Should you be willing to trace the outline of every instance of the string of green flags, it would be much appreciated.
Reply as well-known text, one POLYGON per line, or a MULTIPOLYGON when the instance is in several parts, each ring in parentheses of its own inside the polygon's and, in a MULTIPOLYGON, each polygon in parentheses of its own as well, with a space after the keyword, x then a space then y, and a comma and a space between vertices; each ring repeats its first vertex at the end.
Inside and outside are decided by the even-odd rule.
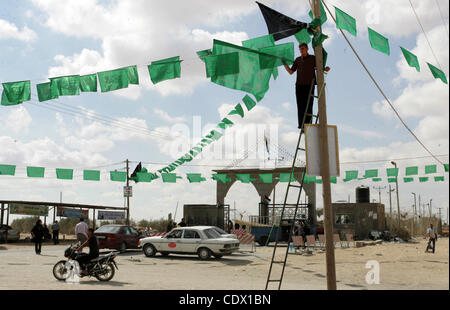
MULTIPOLYGON (((440 173, 437 165, 426 165, 421 172, 418 166, 405 167, 403 178, 400 178, 400 168, 387 168, 384 176, 382 177, 379 169, 371 169, 363 171, 353 170, 345 171, 345 178, 340 180, 344 183, 364 180, 366 181, 394 183, 398 182, 411 183, 417 181, 420 183, 435 182, 445 182, 446 178, 440 173)), ((278 175, 271 173, 258 174, 257 178, 252 177, 252 174, 234 174, 236 180, 242 183, 247 184, 254 182, 259 182, 267 184, 271 184, 277 181, 283 183, 301 181, 296 179, 293 174, 287 173, 281 173, 278 175)), ((150 183, 160 178, 165 183, 174 183, 183 178, 175 173, 166 172, 160 173, 161 177, 154 173, 150 173, 143 167, 136 175, 129 178, 137 183, 150 183)), ((60 180, 74 180, 74 169, 55 168, 55 177, 60 180)), ((46 168, 40 167, 28 166, 26 169, 26 175, 30 178, 45 178, 45 174, 46 168)), ((83 170, 82 179, 85 181, 101 181, 101 176, 102 172, 99 170, 83 170)), ((127 173, 123 171, 109 171, 108 173, 110 182, 127 182, 127 173)), ((16 176, 16 165, 0 165, 0 176, 16 176)), ((191 183, 199 183, 206 182, 207 178, 198 173, 186 173, 186 179, 191 183)), ((211 179, 225 184, 233 182, 232 175, 222 174, 212 174, 211 179)), ((310 183, 322 184, 322 179, 312 176, 304 175, 304 184, 312 184, 310 183)), ((443 167, 443 172, 448 173, 450 165, 446 164, 443 167)), ((331 177, 331 183, 338 184, 338 177, 331 177)))

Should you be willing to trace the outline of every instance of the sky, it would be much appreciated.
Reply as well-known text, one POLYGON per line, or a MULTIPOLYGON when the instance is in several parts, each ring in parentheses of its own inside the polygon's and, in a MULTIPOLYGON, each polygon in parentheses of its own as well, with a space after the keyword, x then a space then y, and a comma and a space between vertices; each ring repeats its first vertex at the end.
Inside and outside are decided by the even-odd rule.
MULTIPOLYGON (((126 158, 130 160, 131 170, 141 161, 149 171, 155 171, 178 158, 183 150, 210 130, 240 102, 246 93, 215 85, 206 78, 205 69, 195 52, 212 47, 213 38, 240 45, 242 41, 267 34, 267 27, 255 1, 242 0, 215 1, 73 0, 24 0, 12 1, 0 0, 0 82, 32 80, 32 100, 20 105, 0 108, 0 164, 16 165, 16 176, 0 176, 0 200, 59 201, 61 192, 63 202, 123 206, 123 184, 109 181, 109 170, 124 170, 126 158), (42 103, 38 103, 35 85, 57 76, 93 73, 131 65, 138 65, 140 84, 109 93, 85 93, 42 103), (183 59, 181 78, 152 85, 147 68, 150 62, 179 55, 183 59), (27 179, 26 166, 46 167, 45 179, 27 179), (74 181, 56 180, 55 168, 74 168, 74 181), (101 182, 82 181, 83 169, 102 170, 101 182)), ((330 8, 334 5, 357 19, 358 37, 347 36, 406 123, 440 161, 448 163, 449 137, 449 86, 433 78, 425 62, 441 67, 448 77, 449 57, 448 0, 412 0, 427 35, 423 34, 408 1, 368 0, 334 0, 326 2, 330 8), (376 52, 369 46, 367 26, 389 38, 391 56, 376 52), (406 64, 399 45, 418 55, 421 66, 420 74, 406 64)), ((441 165, 426 152, 404 127, 373 84, 330 17, 322 30, 330 37, 324 42, 331 70, 326 76, 328 124, 337 126, 341 176, 348 170, 356 170, 379 169, 381 177, 386 180, 385 168, 392 168, 391 160, 397 161, 402 178, 406 167, 418 166, 423 177, 425 165, 438 164, 438 176, 445 176, 445 183, 399 183, 400 208, 409 213, 414 202, 412 192, 421 196, 422 203, 431 200, 435 213, 440 208, 445 216, 449 205, 448 176, 441 165)), ((132 219, 156 219, 177 212, 176 220, 181 218, 182 205, 199 203, 216 204, 216 182, 211 180, 212 170, 227 167, 249 150, 251 158, 238 163, 242 167, 260 167, 266 157, 261 139, 256 143, 250 138, 264 131, 271 132, 272 156, 278 150, 278 166, 290 166, 298 137, 295 94, 295 78, 279 67, 279 78, 270 82, 270 89, 262 101, 242 119, 233 117, 236 126, 227 130, 221 142, 176 172, 184 178, 175 184, 166 184, 159 180, 149 184, 134 184, 130 210, 132 219), (186 173, 201 173, 209 180, 201 184, 189 184, 185 177, 186 173), (235 158, 218 156, 221 146, 235 158)), ((257 215, 259 198, 253 186, 237 182, 231 189, 225 203, 236 207, 238 214, 257 215)), ((382 187, 382 202, 389 208, 388 184, 363 180, 345 183, 340 180, 332 189, 332 201, 346 200, 355 201, 355 187, 362 185, 371 186, 371 200, 378 199, 378 191, 373 186, 382 187)), ((308 1, 266 0, 261 2, 300 21, 310 22, 308 1)), ((282 183, 276 187, 276 203, 282 203, 286 186, 282 183)), ((321 188, 317 185, 317 208, 322 207, 321 188)), ((293 36, 276 43, 296 42, 293 36)))

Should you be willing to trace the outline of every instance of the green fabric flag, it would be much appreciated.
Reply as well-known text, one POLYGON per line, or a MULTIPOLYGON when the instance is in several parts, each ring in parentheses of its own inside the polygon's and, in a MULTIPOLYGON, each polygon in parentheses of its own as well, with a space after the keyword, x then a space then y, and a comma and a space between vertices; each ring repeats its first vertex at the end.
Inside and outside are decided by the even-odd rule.
POLYGON ((390 50, 389 43, 388 39, 383 36, 370 28, 368 28, 370 44, 371 44, 372 48, 388 55, 390 55, 390 50))
POLYGON ((240 73, 239 58, 239 53, 234 52, 226 54, 219 55, 215 55, 204 58, 206 69, 206 74, 208 78, 226 75, 232 75, 240 73))
POLYGON ((435 165, 428 165, 430 166, 426 166, 425 169, 425 174, 433 174, 437 173, 437 166, 435 165))
POLYGON ((235 124, 233 122, 226 118, 225 118, 221 121, 222 122, 218 124, 218 127, 224 129, 224 130, 229 127, 231 127, 235 124))
POLYGON ((273 174, 259 174, 259 177, 262 183, 268 184, 272 184, 273 182, 273 174))
POLYGON ((217 131, 215 130, 213 130, 209 133, 211 134, 206 135, 206 138, 216 141, 220 139, 223 135, 217 131))
POLYGON ((341 29, 346 30, 351 34, 354 36, 357 36, 357 31, 356 22, 355 18, 354 18, 343 11, 336 7, 335 6, 336 24, 337 29, 341 29))
POLYGON ((205 180, 207 179, 201 176, 203 175, 199 174, 187 174, 187 179, 188 179, 190 183, 199 183, 207 181, 205 180))
POLYGON ((88 75, 80 76, 80 88, 82 92, 97 92, 97 74, 92 74, 88 75))
POLYGON ((234 110, 229 113, 228 115, 240 115, 242 119, 243 117, 244 119, 244 112, 243 108, 241 104, 237 104, 239 105, 236 105, 234 110))
POLYGON ((449 164, 444 164, 444 166, 445 172, 449 172, 449 164))
POLYGON ((61 169, 57 168, 56 171, 57 179, 66 180, 72 180, 73 178, 73 169, 61 169))
POLYGON ((26 101, 31 100, 31 90, 30 81, 22 81, 18 82, 14 82, 2 83, 3 89, 1 103, 1 105, 7 106, 20 104, 26 101))
POLYGON ((0 175, 8 175, 13 176, 15 175, 15 171, 16 167, 15 165, 0 165, 0 175))
POLYGON ((27 167, 27 176, 31 178, 44 178, 45 170, 45 168, 41 167, 27 167))
MULTIPOLYGON (((327 15, 324 7, 323 6, 322 1, 320 4, 320 9, 321 13, 320 20, 322 26, 327 20, 327 15)), ((312 20, 314 17, 313 11, 311 10, 310 9, 309 15, 312 20)), ((315 28, 314 26, 313 28, 315 28)))
POLYGON ((226 174, 214 174, 213 176, 212 174, 212 179, 216 181, 219 181, 225 184, 231 182, 232 182, 231 178, 228 178, 226 174))
POLYGON ((445 177, 443 176, 436 176, 438 177, 434 177, 435 182, 444 182, 445 181, 445 177))
POLYGON ((139 78, 137 68, 137 66, 130 66, 123 69, 126 69, 128 76, 128 83, 131 84, 135 85, 139 85, 139 78))
POLYGON ((212 51, 211 49, 207 49, 207 50, 198 51, 197 54, 200 59, 204 62, 205 61, 204 58, 212 55, 212 51))
POLYGON ((78 75, 74 75, 70 76, 66 76, 60 77, 50 78, 51 84, 55 85, 51 87, 55 87, 57 89, 59 96, 67 96, 80 95, 80 76, 78 75))
POLYGON ((404 179, 404 183, 410 183, 414 182, 414 178, 409 177, 405 177, 404 179))
POLYGON ((294 182, 297 180, 294 177, 294 175, 289 173, 280 173, 280 182, 283 183, 294 182))
POLYGON ((358 173, 360 172, 356 171, 346 171, 346 177, 345 179, 349 181, 352 180, 358 179, 358 173))
POLYGON ((333 184, 337 184, 337 177, 330 177, 330 182, 333 184))
POLYGON ((313 48, 315 48, 320 45, 329 37, 321 32, 316 32, 318 33, 315 33, 312 40, 312 44, 313 48))
POLYGON ((377 169, 375 170, 367 170, 366 169, 365 174, 364 178, 377 178, 378 176, 378 171, 377 169))
POLYGON ((375 178, 371 180, 374 182, 382 182, 382 178, 375 178))
MULTIPOLYGON (((275 46, 275 42, 274 38, 272 34, 271 34, 264 36, 247 40, 242 42, 242 46, 250 49, 259 50, 259 49, 268 47, 275 46)), ((277 79, 278 75, 278 69, 274 67, 273 72, 274 79, 277 79)))
POLYGON ((427 177, 419 177, 420 184, 421 183, 425 183, 429 181, 429 178, 427 177))
POLYGON ((407 50, 402 47, 400 47, 405 58, 409 66, 412 67, 416 68, 417 71, 420 72, 420 65, 417 56, 407 50))
POLYGON ((48 82, 48 83, 37 84, 36 86, 38 95, 39 102, 42 102, 50 100, 57 99, 59 96, 59 92, 55 83, 48 82))
POLYGON ((316 179, 315 182, 317 184, 323 184, 323 183, 322 179, 316 179))
POLYGON ((307 29, 303 29, 296 34, 295 33, 295 38, 296 38, 299 44, 306 43, 304 44, 309 44, 311 41, 311 37, 308 32, 307 29))
POLYGON ((388 178, 388 183, 397 183, 398 182, 398 178, 388 178))
POLYGON ((258 50, 262 53, 259 55, 260 69, 272 69, 277 67, 282 66, 286 63, 286 64, 291 65, 294 63, 295 57, 294 49, 294 45, 291 41, 291 43, 282 44, 269 47, 261 48, 258 50))
POLYGON ((448 82, 445 73, 436 67, 428 63, 427 63, 429 68, 433 75, 435 79, 441 79, 443 83, 448 84, 448 82))
POLYGON ((149 183, 153 181, 154 180, 159 178, 156 174, 145 172, 137 172, 136 175, 138 184, 140 182, 145 183, 149 183))
POLYGON ((225 87, 246 92, 254 95, 257 101, 261 101, 265 95, 269 88, 269 82, 273 72, 273 68, 261 70, 260 65, 259 57, 261 53, 259 51, 217 40, 214 40, 213 55, 220 55, 238 52, 239 56, 239 62, 240 70, 239 74, 230 74, 219 76, 213 76, 211 79, 212 82, 225 87))
POLYGON ((157 61, 152 62, 148 67, 148 68, 153 85, 167 80, 179 78, 181 77, 181 61, 179 56, 175 56, 177 57, 173 57, 157 61))
POLYGON ((161 174, 162 178, 164 183, 176 183, 177 179, 182 179, 182 177, 178 177, 175 173, 168 173, 164 174, 161 174))
POLYGON ((250 176, 250 174, 236 174, 236 176, 237 180, 242 181, 240 182, 245 183, 247 184, 253 181, 256 181, 256 179, 252 179, 250 176))
POLYGON ((317 178, 314 176, 312 176, 304 175, 303 183, 306 184, 315 183, 317 182, 317 178))
POLYGON ((417 167, 410 167, 406 168, 406 176, 411 176, 418 175, 418 172, 419 168, 417 167))
POLYGON ((127 173, 126 172, 112 171, 110 173, 110 180, 114 182, 126 182, 127 177, 127 173))
POLYGON ((83 173, 83 180, 88 181, 100 181, 100 171, 92 170, 84 170, 83 173))
POLYGON ((387 176, 390 177, 398 177, 399 173, 399 168, 387 168, 387 176))
POLYGON ((109 71, 99 72, 97 73, 101 89, 101 92, 108 92, 120 89, 127 88, 129 85, 128 70, 123 68, 121 69, 117 69, 109 71))
POLYGON ((251 111, 256 105, 256 103, 250 96, 246 95, 243 99, 243 101, 248 111, 251 111))

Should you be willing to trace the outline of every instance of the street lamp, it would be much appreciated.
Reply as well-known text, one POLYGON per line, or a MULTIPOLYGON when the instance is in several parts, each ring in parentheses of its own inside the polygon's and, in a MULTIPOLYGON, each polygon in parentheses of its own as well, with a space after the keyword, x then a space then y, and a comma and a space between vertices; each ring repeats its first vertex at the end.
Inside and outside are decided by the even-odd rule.
MULTIPOLYGON (((396 181, 396 185, 397 199, 398 215, 398 227, 400 230, 400 208, 399 195, 398 178, 397 176, 396 181)), ((393 161, 391 163, 397 170, 397 163, 393 161)))

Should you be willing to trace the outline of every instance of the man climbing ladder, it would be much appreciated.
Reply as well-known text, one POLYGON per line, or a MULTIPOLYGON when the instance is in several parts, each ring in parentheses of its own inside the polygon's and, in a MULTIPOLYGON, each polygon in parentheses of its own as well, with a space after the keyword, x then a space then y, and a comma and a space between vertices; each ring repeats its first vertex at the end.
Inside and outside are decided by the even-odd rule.
MULTIPOLYGON (((284 66, 287 72, 291 75, 297 71, 296 89, 296 93, 298 113, 298 128, 302 130, 304 115, 306 112, 305 124, 309 124, 312 123, 313 106, 313 99, 308 106, 308 99, 315 93, 316 77, 316 59, 314 55, 308 54, 308 46, 305 42, 299 45, 299 47, 301 56, 297 58, 291 68, 285 64, 284 66), (312 87, 313 82, 314 86, 312 87)), ((329 73, 330 67, 326 67, 324 70, 329 73)))

